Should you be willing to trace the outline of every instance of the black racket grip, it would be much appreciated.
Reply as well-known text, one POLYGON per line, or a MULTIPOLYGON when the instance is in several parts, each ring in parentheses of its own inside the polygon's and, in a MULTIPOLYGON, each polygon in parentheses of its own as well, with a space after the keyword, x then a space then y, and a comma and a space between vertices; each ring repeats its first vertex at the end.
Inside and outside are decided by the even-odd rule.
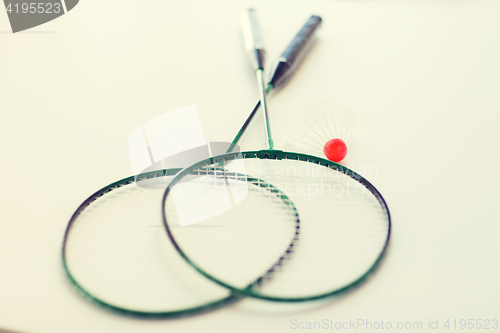
POLYGON ((275 86, 285 77, 289 74, 295 65, 297 65, 307 46, 314 36, 316 32, 321 25, 322 21, 321 17, 313 14, 307 21, 301 29, 295 36, 283 52, 278 60, 274 65, 268 82, 274 86, 275 86))
POLYGON ((281 55, 281 58, 286 59, 290 66, 293 66, 296 60, 304 49, 307 43, 314 35, 317 29, 321 24, 322 20, 320 16, 312 15, 308 20, 301 29, 296 35, 281 55))

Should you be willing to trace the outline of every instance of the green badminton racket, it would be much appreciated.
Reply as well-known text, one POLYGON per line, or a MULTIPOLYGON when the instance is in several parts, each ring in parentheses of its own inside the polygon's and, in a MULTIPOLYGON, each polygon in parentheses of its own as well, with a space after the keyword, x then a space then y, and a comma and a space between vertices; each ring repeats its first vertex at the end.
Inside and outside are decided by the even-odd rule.
MULTIPOLYGON (((360 175, 340 164, 315 156, 273 149, 273 142, 267 118, 267 108, 263 108, 266 149, 225 154, 200 161, 178 173, 168 185, 163 196, 162 215, 166 233, 180 256, 193 268, 210 280, 238 295, 283 302, 299 302, 319 299, 345 292, 363 282, 379 265, 386 251, 390 237, 391 225, 389 209, 383 197, 373 185, 360 175), (289 241, 289 233, 270 233, 261 228, 261 223, 250 213, 263 212, 270 216, 279 213, 280 207, 265 200, 269 195, 268 191, 251 192, 245 187, 236 185, 252 179, 260 179, 280 192, 280 196, 292 201, 301 218, 299 241, 292 243, 286 254, 271 260, 279 263, 267 271, 253 264, 256 254, 266 250, 264 244, 271 239, 280 244, 289 241), (258 276, 266 276, 265 283, 254 283, 258 276), (263 196, 258 205, 251 206, 257 196, 263 196), (203 226, 221 226, 201 232, 203 226), (192 224, 199 228, 186 228, 192 224)), ((262 89, 261 70, 258 60, 256 66, 259 89, 262 89)))

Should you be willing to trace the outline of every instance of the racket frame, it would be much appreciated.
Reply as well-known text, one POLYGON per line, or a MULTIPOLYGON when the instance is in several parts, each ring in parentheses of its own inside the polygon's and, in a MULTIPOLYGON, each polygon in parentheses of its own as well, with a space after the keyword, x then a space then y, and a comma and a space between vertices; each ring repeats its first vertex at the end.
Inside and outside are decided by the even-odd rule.
POLYGON ((185 168, 174 177, 165 190, 162 201, 162 218, 165 230, 170 240, 181 257, 192 267, 201 274, 210 280, 230 290, 236 295, 243 297, 248 297, 278 302, 287 302, 291 303, 317 300, 342 294, 358 286, 377 270, 384 257, 388 247, 391 233, 392 224, 389 209, 385 200, 379 191, 367 180, 359 174, 352 170, 342 165, 326 159, 306 154, 293 152, 288 152, 275 149, 265 149, 267 150, 248 151, 233 153, 228 153, 221 155, 212 157, 196 163, 189 167, 185 168), (253 284, 241 289, 233 286, 219 279, 208 273, 191 260, 183 251, 173 235, 167 220, 165 206, 167 198, 173 186, 194 169, 215 164, 220 165, 232 160, 243 159, 255 159, 290 160, 294 160, 307 162, 323 166, 342 173, 358 182, 370 191, 376 198, 387 217, 387 235, 382 248, 380 252, 373 263, 366 272, 350 283, 340 288, 328 292, 306 297, 278 297, 262 295, 253 290, 253 284))

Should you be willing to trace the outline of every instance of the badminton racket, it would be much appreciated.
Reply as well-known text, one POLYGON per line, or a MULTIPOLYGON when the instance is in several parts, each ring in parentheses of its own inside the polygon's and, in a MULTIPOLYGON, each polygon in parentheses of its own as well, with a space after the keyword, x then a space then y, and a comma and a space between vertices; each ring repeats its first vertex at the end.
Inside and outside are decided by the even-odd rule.
MULTIPOLYGON (((391 222, 388 207, 383 197, 371 183, 360 175, 342 165, 316 156, 273 149, 273 143, 267 117, 267 109, 263 108, 266 149, 226 154, 200 161, 178 173, 166 188, 163 198, 162 215, 166 232, 181 257, 202 275, 237 294, 274 301, 291 302, 314 300, 342 293, 360 284, 378 267, 386 251, 390 236, 391 222), (234 185, 245 179, 260 179, 272 185, 293 202, 301 218, 300 229, 300 240, 292 244, 286 255, 269 260, 279 262, 269 271, 259 270, 252 263, 256 253, 260 253, 262 240, 272 235, 260 229, 260 223, 248 211, 264 211, 270 215, 281 208, 263 199, 260 205, 251 206, 247 188, 234 185), (194 224, 199 226, 218 225, 223 227, 206 232, 182 227, 194 224), (266 276, 265 284, 254 284, 257 276, 266 276)), ((284 244, 289 238, 288 233, 278 234, 274 241, 284 244)), ((259 62, 256 62, 259 90, 261 86, 259 62)), ((258 191, 251 196, 268 196, 267 191, 258 191)), ((269 253, 270 258, 277 253, 269 253)))

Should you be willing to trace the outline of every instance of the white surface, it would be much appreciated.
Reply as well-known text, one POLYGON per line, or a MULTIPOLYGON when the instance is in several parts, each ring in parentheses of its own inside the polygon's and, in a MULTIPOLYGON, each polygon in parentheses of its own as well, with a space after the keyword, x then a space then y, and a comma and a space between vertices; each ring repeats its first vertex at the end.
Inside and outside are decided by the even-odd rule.
MULTIPOLYGON (((278 148, 284 141, 278 136, 289 110, 300 102, 317 99, 328 100, 353 110, 358 118, 346 165, 364 173, 386 198, 393 217, 393 234, 388 254, 379 272, 358 290, 338 300, 310 310, 296 310, 248 301, 210 313, 181 320, 137 320, 103 311, 80 297, 71 287, 62 270, 60 255, 61 240, 69 217, 82 200, 102 186, 131 174, 127 145, 128 134, 141 123, 167 111, 196 103, 207 141, 230 140, 258 97, 239 29, 238 10, 247 2, 197 1, 149 1, 145 2, 84 0, 67 15, 24 33, 10 35, 6 12, 0 11, 0 134, 3 173, 0 212, 0 327, 30 332, 285 332, 290 330, 290 320, 307 321, 363 319, 374 321, 419 321, 438 320, 441 327, 446 319, 498 319, 500 306, 499 226, 498 195, 500 161, 499 151, 500 26, 498 1, 327 1, 313 2, 255 1, 270 61, 277 56, 310 14, 320 14, 325 22, 316 44, 292 82, 269 100, 270 119, 278 148)), ((263 132, 260 121, 253 124, 244 139, 243 148, 261 148, 263 132)))
MULTIPOLYGON (((207 144, 206 140, 203 133, 203 129, 195 105, 185 107, 168 112, 149 120, 144 123, 144 132, 148 139, 155 162, 184 151, 207 144), (165 143, 176 143, 169 145, 165 143)), ((146 168, 143 168, 140 172, 146 168)))

